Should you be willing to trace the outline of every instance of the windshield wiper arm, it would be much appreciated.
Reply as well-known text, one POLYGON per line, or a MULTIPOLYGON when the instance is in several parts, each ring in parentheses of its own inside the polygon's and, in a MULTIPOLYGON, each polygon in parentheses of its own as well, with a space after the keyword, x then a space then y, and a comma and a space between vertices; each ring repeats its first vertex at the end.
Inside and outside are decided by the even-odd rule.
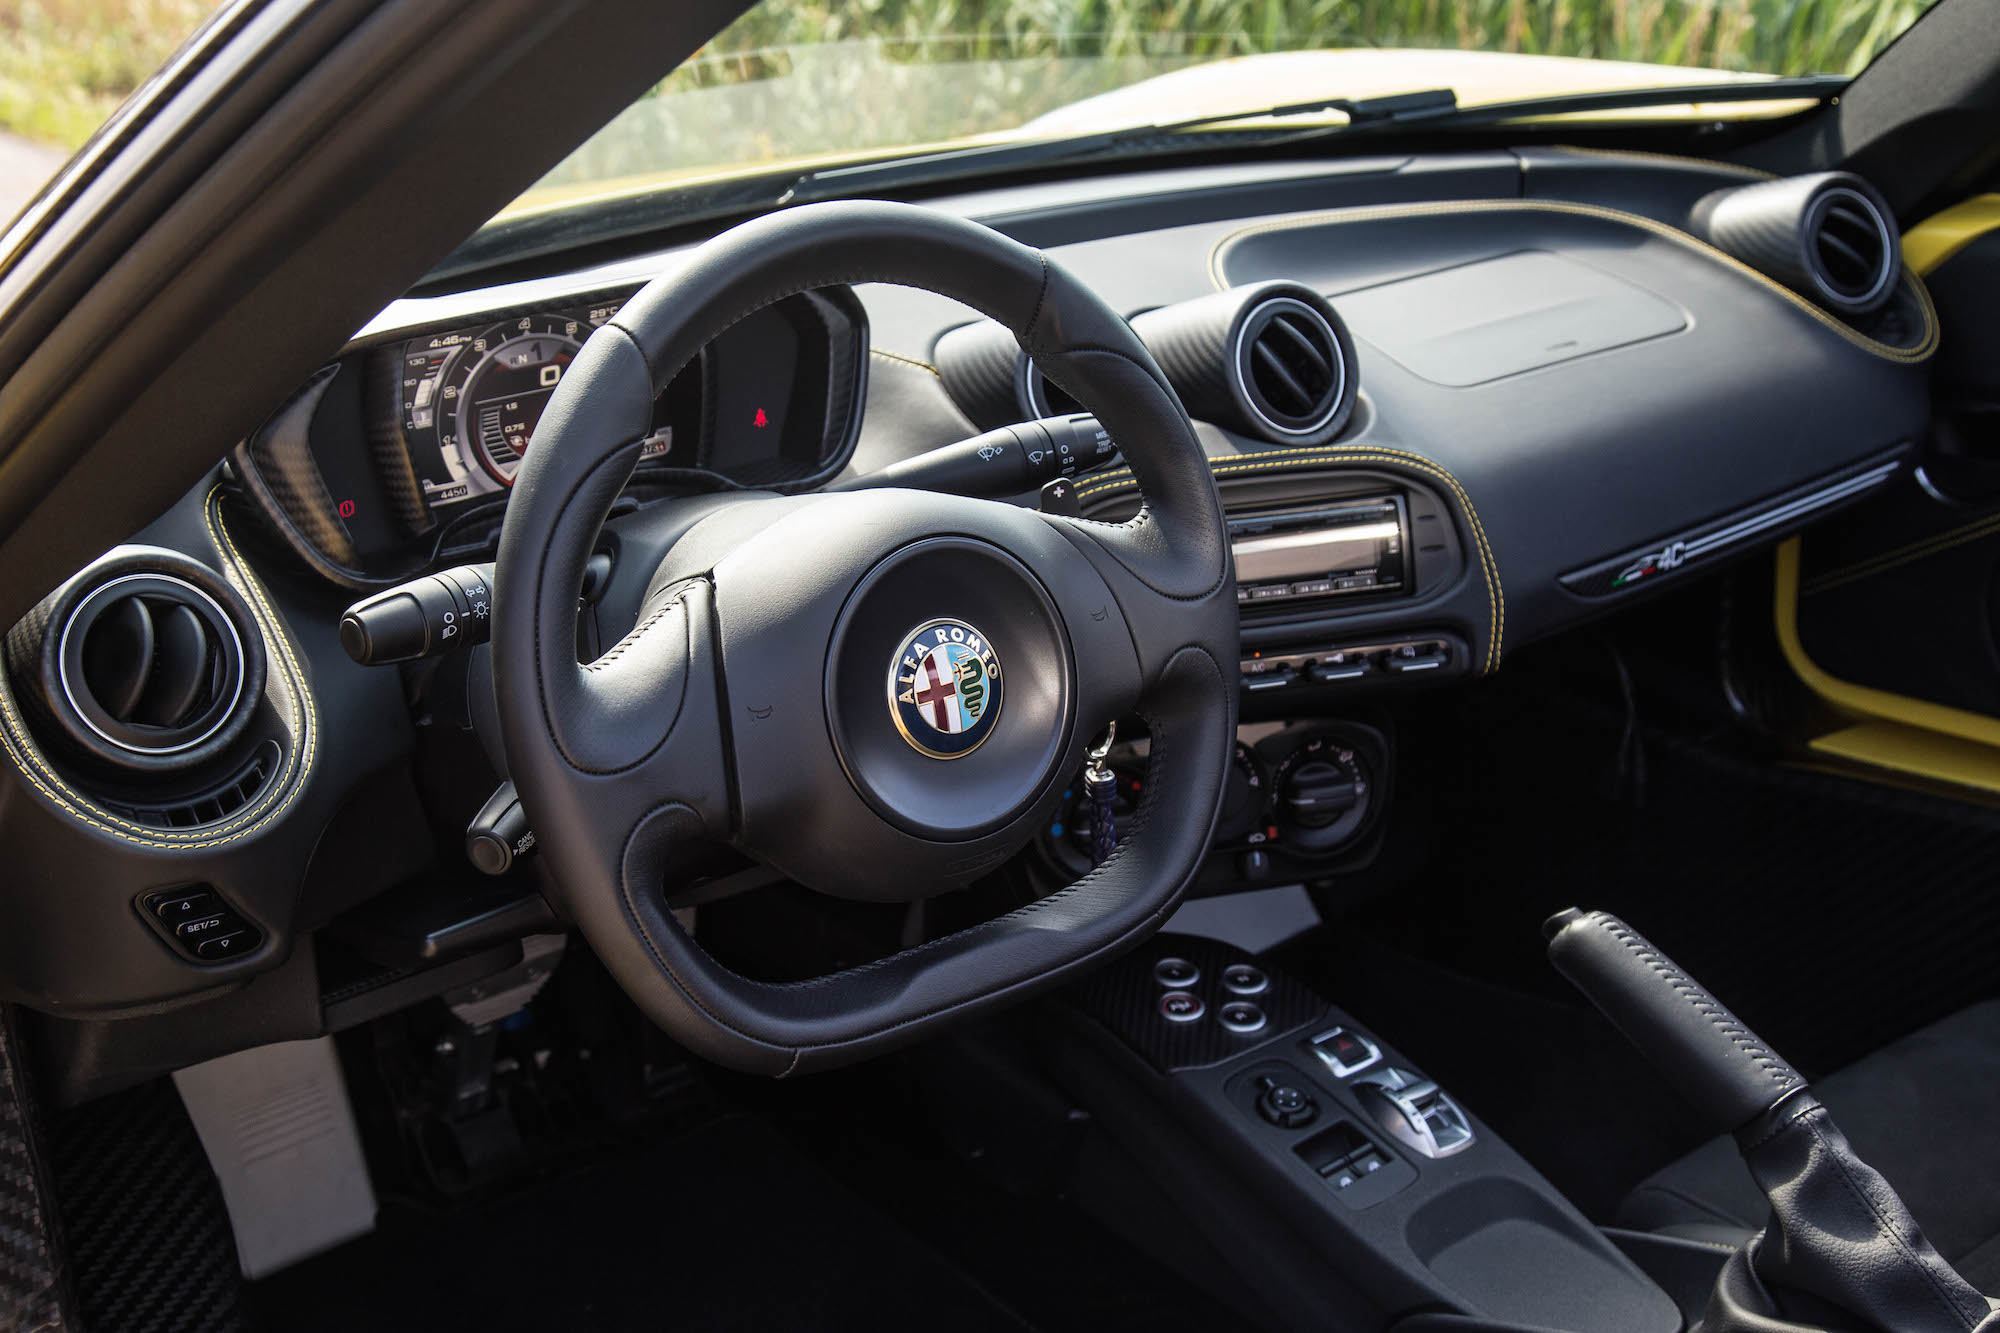
POLYGON ((1805 100, 1824 102, 1837 97, 1852 81, 1845 75, 1811 75, 1750 81, 1636 88, 1554 95, 1464 107, 1440 119, 1453 128, 1539 116, 1551 116, 1598 111, 1703 104, 1805 100))
MULTIPOLYGON (((1096 156, 1193 129, 1239 121, 1284 118, 1338 110, 1349 117, 1344 125, 1324 128, 1338 130, 1358 125, 1379 125, 1453 116, 1458 110, 1453 90, 1441 88, 1367 99, 1325 98, 1055 139, 981 145, 807 172, 797 177, 775 201, 779 206, 850 194, 858 190, 887 189, 989 171, 1096 156)), ((1158 145, 1161 152, 1190 145, 1158 145)))
POLYGON ((1440 88, 1362 99, 1330 97, 1047 140, 988 144, 815 170, 800 174, 773 202, 779 206, 1049 163, 1069 161, 1122 152, 1169 153, 1198 145, 1198 135, 1185 144, 1171 141, 1183 132, 1241 121, 1283 119, 1332 111, 1345 113, 1345 123, 1274 131, 1264 141, 1273 144, 1299 143, 1359 131, 1379 131, 1428 122, 1454 129, 1535 116, 1706 103, 1833 99, 1851 82, 1844 76, 1822 74, 1777 79, 1586 92, 1460 107, 1452 89, 1440 88))
POLYGON ((1263 148, 1305 145, 1337 135, 1359 134, 1400 127, 1412 119, 1422 119, 1450 131, 1542 116, 1556 116, 1601 111, 1714 103, 1808 100, 1824 103, 1837 97, 1852 81, 1845 76, 1822 74, 1752 81, 1624 89, 1548 96, 1457 108, 1426 116, 1382 119, 1332 126, 1321 125, 1289 130, 1264 141, 1263 148))

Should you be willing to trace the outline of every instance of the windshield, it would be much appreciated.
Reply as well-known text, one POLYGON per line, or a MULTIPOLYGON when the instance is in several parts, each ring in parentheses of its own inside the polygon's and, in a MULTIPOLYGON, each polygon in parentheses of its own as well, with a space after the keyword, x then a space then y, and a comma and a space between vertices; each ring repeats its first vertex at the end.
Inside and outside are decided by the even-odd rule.
MULTIPOLYGON (((606 126, 496 220, 745 175, 915 154, 947 146, 1076 135, 1237 112, 1318 97, 1366 98, 1448 86, 1462 107, 1555 95, 1859 70, 1925 10, 1928 0, 863 0, 763 0, 606 126)), ((1719 103, 1693 109, 1708 119, 1797 110, 1797 100, 1719 103)), ((1620 117, 1674 114, 1649 107, 1620 117)))

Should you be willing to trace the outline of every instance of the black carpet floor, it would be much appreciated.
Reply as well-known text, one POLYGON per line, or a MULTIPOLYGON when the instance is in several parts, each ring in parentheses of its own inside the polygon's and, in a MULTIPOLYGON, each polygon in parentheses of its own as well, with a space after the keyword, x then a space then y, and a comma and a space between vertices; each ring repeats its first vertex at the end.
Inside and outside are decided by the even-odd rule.
POLYGON ((375 1233, 251 1287, 254 1324, 271 1333, 331 1333, 478 1330, 482 1333, 638 1333, 643 1330, 833 1330, 931 1327, 1015 1333, 1030 1326, 933 1249, 843 1185, 758 1117, 738 1117, 703 1128, 631 1159, 547 1183, 475 1212, 437 1213, 385 1200, 375 1233))

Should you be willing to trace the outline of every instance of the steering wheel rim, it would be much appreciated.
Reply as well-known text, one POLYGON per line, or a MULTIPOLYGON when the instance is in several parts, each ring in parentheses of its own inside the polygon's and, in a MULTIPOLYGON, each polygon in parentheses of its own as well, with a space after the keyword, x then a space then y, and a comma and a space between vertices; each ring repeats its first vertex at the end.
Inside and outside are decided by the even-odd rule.
MULTIPOLYGON (((846 1062, 916 1039, 944 1023, 1036 992, 1143 939, 1166 919, 1199 866, 1221 802, 1236 724, 1236 612, 1226 533, 1211 473, 1181 403, 1126 322, 1042 253, 967 221, 905 205, 843 201, 791 209, 742 225, 699 248, 683 269, 653 281, 590 338, 548 404, 511 495, 494 574, 493 679, 508 765, 565 908, 639 1007, 692 1050, 735 1068, 780 1075, 846 1062), (1099 524, 959 497, 891 490, 746 500, 697 523, 656 572, 635 631, 592 664, 576 663, 572 625, 587 558, 651 428, 653 398, 704 345, 742 317, 800 290, 869 280, 916 286, 954 298, 1007 325, 1049 378, 1094 412, 1123 450, 1147 503, 1128 524, 1099 524), (720 965, 679 928, 660 892, 677 849, 694 840, 728 841, 809 885, 850 896, 916 897, 966 882, 1016 852, 1041 825, 1103 723, 1135 711, 1149 720, 1152 779, 1117 854, 1081 880, 1018 911, 862 967, 791 985, 751 981, 720 965), (880 742, 916 632, 887 633, 897 615, 946 606, 944 588, 984 588, 993 693, 978 741, 959 759, 880 742), (855 702, 873 672, 890 686, 877 718, 855 702)), ((979 622, 958 614, 938 637, 979 622)))

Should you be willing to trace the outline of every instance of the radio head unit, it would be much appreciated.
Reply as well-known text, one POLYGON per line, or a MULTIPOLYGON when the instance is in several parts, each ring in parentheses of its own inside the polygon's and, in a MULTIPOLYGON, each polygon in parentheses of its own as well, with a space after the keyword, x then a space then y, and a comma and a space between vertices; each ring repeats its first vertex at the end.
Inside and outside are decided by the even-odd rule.
POLYGON ((1399 494, 1335 501, 1304 508, 1231 516, 1227 523, 1234 557, 1239 605, 1252 605, 1403 592, 1408 586, 1409 524, 1405 499, 1399 494))

